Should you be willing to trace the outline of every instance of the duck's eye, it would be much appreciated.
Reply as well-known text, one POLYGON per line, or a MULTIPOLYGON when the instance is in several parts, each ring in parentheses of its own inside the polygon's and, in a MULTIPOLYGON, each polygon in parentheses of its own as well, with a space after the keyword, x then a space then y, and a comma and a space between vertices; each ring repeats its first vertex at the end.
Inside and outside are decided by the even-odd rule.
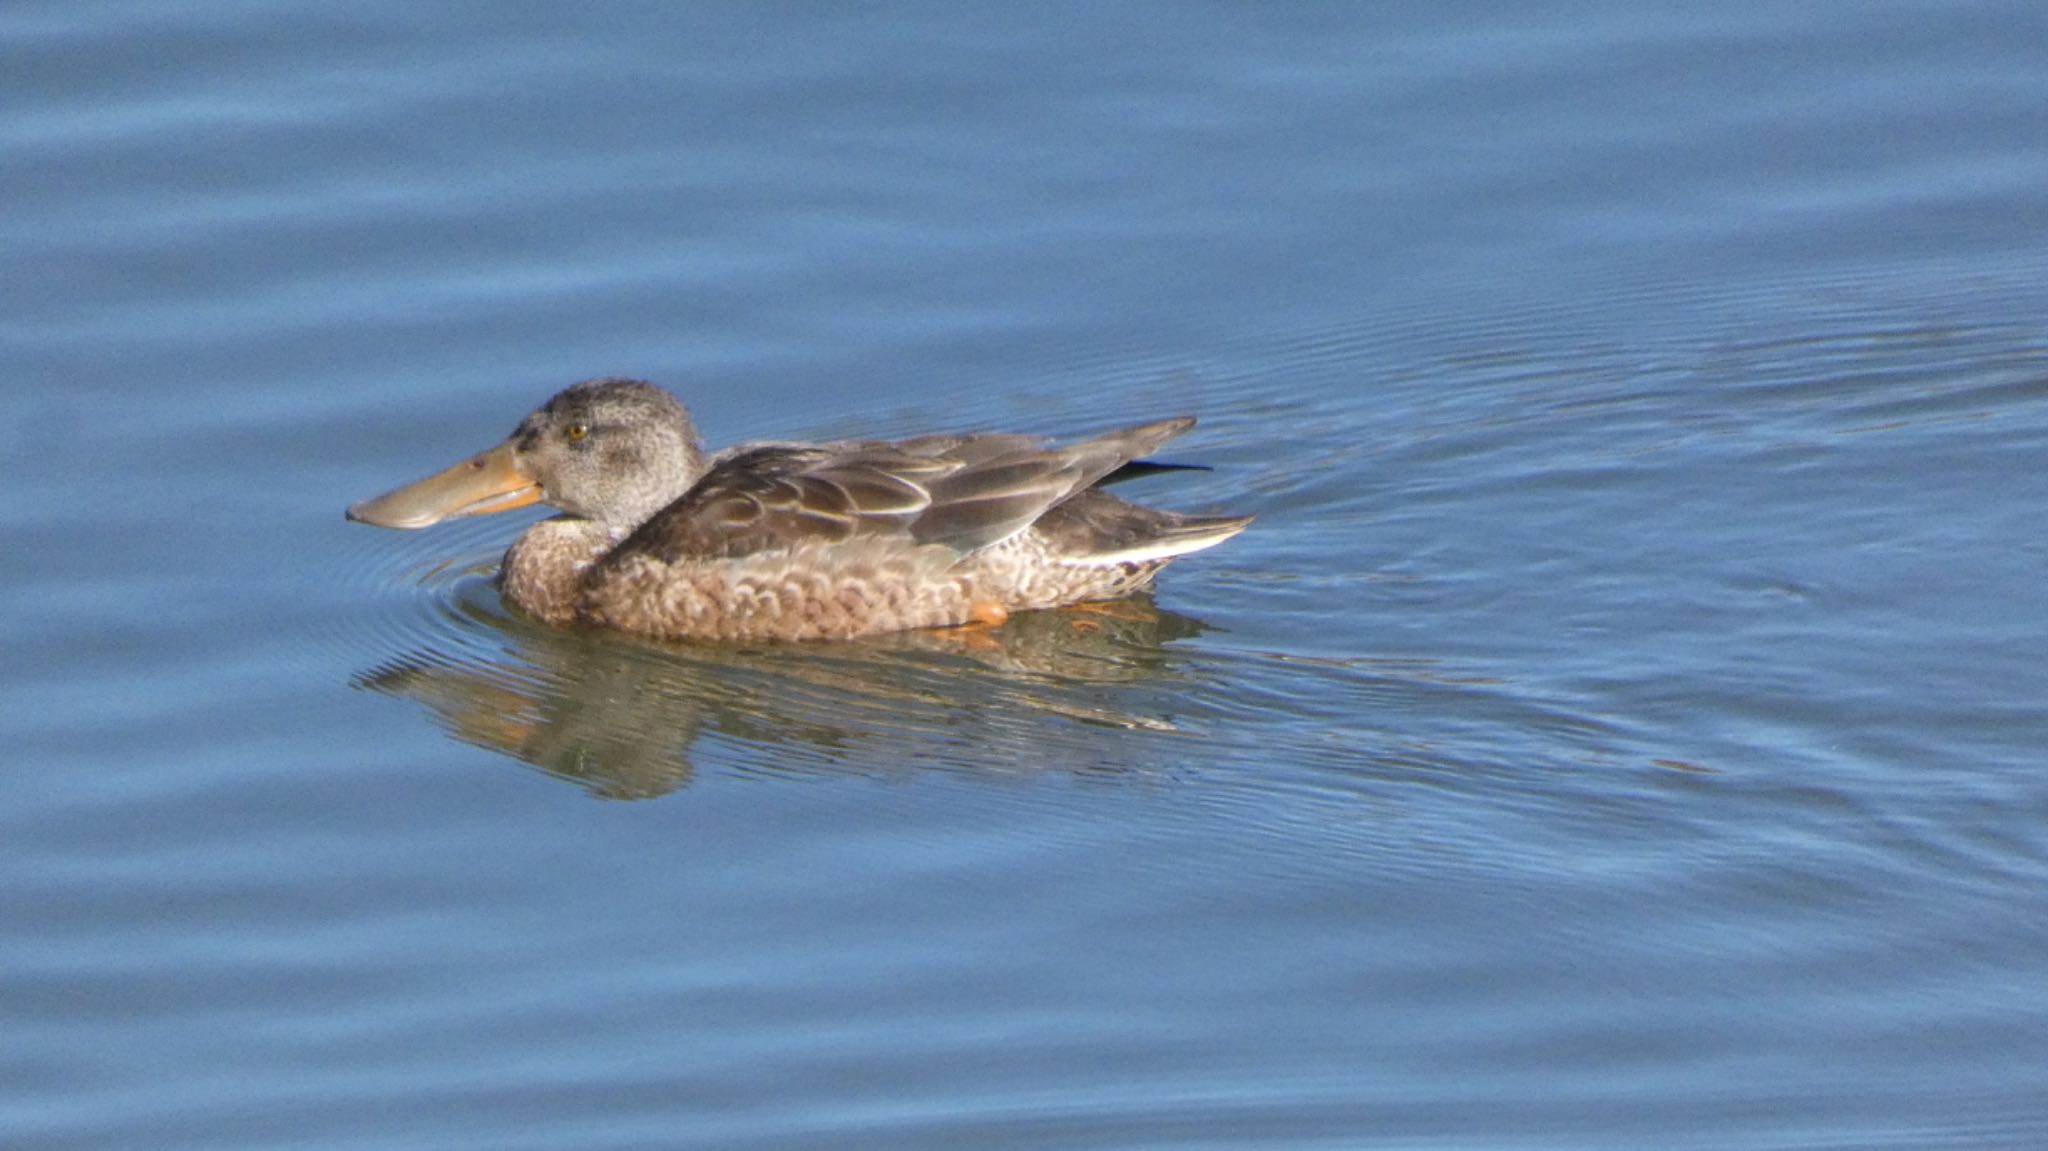
POLYGON ((574 422, 565 426, 563 434, 568 441, 575 442, 585 439, 589 433, 589 426, 582 422, 574 422))

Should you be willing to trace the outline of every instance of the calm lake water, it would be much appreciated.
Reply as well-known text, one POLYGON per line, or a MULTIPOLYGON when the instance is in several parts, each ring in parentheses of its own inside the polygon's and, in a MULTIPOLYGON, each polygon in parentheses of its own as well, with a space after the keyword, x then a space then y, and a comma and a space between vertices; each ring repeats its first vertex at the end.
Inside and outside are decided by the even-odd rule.
POLYGON ((23 3, 0 10, 0 462, 0 648, 0 1144, 26 1148, 2015 1148, 2048 1146, 2048 129, 2048 8, 2038 3, 1185 5, 808 7, 23 3), (1247 535, 1180 564, 1125 618, 1018 617, 987 645, 908 637, 826 648, 682 648, 544 630, 506 610, 490 579, 517 516, 399 535, 343 522, 343 506, 491 444, 558 386, 593 374, 644 374, 682 394, 714 442, 989 427, 1067 434, 1188 411, 1203 424, 1170 454, 1214 469, 1147 480, 1131 494, 1183 510, 1257 513, 1247 535))

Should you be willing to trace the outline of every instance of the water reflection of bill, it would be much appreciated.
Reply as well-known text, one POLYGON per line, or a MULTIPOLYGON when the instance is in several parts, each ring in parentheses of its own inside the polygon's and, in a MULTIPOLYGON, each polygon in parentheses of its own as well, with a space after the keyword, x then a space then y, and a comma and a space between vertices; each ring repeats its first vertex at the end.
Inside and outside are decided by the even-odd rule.
POLYGON ((733 770, 754 773, 899 771, 909 765, 1003 772, 1054 769, 1097 771, 1172 755, 1131 756, 1129 746, 1108 754, 1104 743, 1176 731, 1170 717, 1193 672, 1164 645, 1207 629, 1142 597, 1011 617, 1001 628, 901 633, 848 643, 743 647, 650 644, 614 636, 553 631, 498 617, 501 643, 487 654, 419 648, 356 675, 354 686, 423 703, 452 737, 581 783, 597 796, 626 799, 660 796, 688 784, 693 774, 693 751, 709 738, 735 750, 733 770))

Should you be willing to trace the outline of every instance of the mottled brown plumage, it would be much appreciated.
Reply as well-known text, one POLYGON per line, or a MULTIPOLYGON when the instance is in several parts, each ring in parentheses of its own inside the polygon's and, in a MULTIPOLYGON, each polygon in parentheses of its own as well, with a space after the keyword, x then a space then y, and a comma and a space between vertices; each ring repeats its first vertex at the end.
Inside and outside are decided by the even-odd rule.
POLYGON ((1191 517, 1130 504, 1097 485, 1194 424, 1188 417, 1133 426, 1064 446, 1013 434, 944 435, 889 442, 743 445, 706 457, 686 411, 670 395, 643 381, 607 379, 572 385, 525 419, 504 444, 444 472, 349 508, 350 518, 390 527, 421 527, 455 514, 482 514, 545 499, 566 514, 535 525, 508 549, 501 579, 508 600, 547 623, 586 622, 653 636, 735 640, 844 638, 876 632, 997 620, 1005 613, 1123 595, 1145 585, 1171 558, 1223 542, 1245 528, 1251 517, 1191 517))

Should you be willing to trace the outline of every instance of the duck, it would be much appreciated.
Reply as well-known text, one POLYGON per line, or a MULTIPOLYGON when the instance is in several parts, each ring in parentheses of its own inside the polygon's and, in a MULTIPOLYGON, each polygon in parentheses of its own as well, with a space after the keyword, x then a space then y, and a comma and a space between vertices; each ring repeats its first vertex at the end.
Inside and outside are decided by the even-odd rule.
POLYGON ((506 550, 498 577, 501 594, 513 607, 548 625, 589 625, 659 639, 725 641, 841 640, 896 630, 999 626, 1010 614, 1115 599, 1146 588, 1168 562, 1236 537, 1254 517, 1189 515, 1131 503, 1103 489, 1114 480, 1189 467, 1145 458, 1196 424, 1187 416, 1131 425, 1066 444, 1014 433, 933 434, 889 441, 750 442, 708 454, 689 411, 671 393, 645 380, 609 376, 573 384, 524 417, 504 442, 434 474, 346 508, 346 519, 386 528, 419 530, 453 517, 486 515, 544 502, 560 514, 533 524, 506 550))

